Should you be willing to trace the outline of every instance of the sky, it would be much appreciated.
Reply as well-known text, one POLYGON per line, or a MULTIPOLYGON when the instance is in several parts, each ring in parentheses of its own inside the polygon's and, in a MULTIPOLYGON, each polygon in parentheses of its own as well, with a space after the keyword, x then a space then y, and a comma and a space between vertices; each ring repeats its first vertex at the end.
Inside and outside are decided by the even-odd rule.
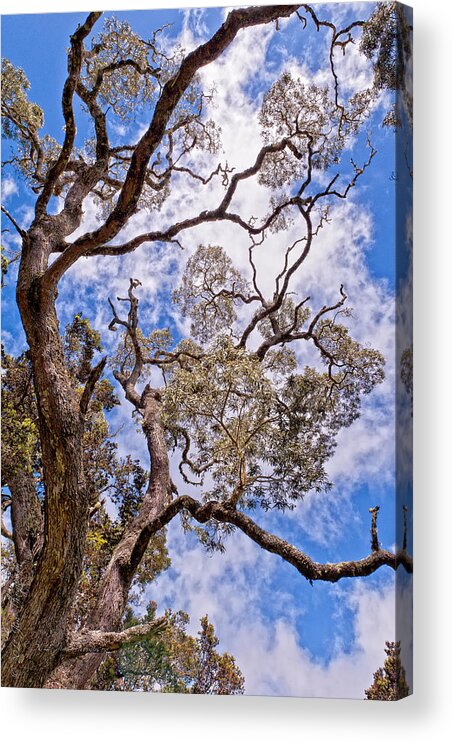
MULTIPOLYGON (((258 548, 239 533, 228 538, 225 554, 207 555, 194 537, 183 533, 177 520, 167 530, 172 567, 151 586, 145 598, 156 600, 161 610, 167 607, 189 611, 194 633, 201 615, 208 614, 220 639, 220 648, 234 654, 245 676, 247 694, 341 697, 363 697, 375 670, 384 661, 384 642, 395 638, 395 593, 409 616, 411 600, 406 584, 396 586, 393 572, 385 568, 370 577, 332 585, 321 583, 308 584, 290 565, 258 548)), ((369 549, 369 508, 380 504, 379 537, 385 549, 395 545, 395 289, 409 293, 404 276, 396 276, 395 247, 395 148, 393 132, 380 126, 389 98, 380 100, 367 128, 378 153, 348 201, 335 205, 332 221, 320 233, 301 274, 296 279, 292 290, 310 293, 319 306, 332 300, 343 282, 353 309, 350 325, 353 338, 381 351, 386 359, 386 380, 364 401, 361 418, 338 435, 338 447, 327 467, 334 487, 326 494, 309 493, 292 513, 254 515, 260 523, 323 562, 365 556, 369 549)), ((326 62, 326 37, 294 18, 271 27, 245 30, 219 59, 201 72, 202 86, 216 85, 211 115, 222 126, 223 159, 238 170, 251 164, 262 143, 258 118, 263 94, 284 70, 309 81, 329 84, 326 62)), ((107 329, 111 317, 106 297, 125 294, 130 275, 141 279, 141 308, 147 330, 169 325, 176 336, 183 336, 188 329, 168 300, 188 256, 199 243, 222 244, 240 271, 247 271, 246 238, 230 225, 205 225, 184 236, 184 252, 174 245, 145 245, 123 259, 98 258, 80 261, 61 282, 58 307, 62 326, 81 310, 101 333, 105 348, 113 350, 114 339, 107 329)), ((62 119, 58 94, 66 77, 65 56, 69 36, 86 14, 69 13, 2 17, 2 54, 24 69, 31 83, 30 97, 45 110, 45 130, 61 140, 62 119), (45 38, 45 45, 33 42, 45 38)), ((142 34, 169 22, 168 44, 178 43, 188 51, 209 37, 223 20, 225 10, 116 12, 142 34)), ((207 191, 179 178, 161 212, 140 211, 123 232, 125 239, 152 227, 168 224, 172 216, 198 213, 201 202, 215 205, 222 191, 216 183, 207 191)), ((2 184, 3 203, 25 228, 31 220, 33 199, 15 172, 4 169, 2 184)), ((14 301, 14 266, 3 295, 3 336, 7 351, 19 353, 25 343, 14 301)), ((121 453, 140 457, 147 467, 146 446, 132 420, 126 403, 112 412, 112 427, 123 426, 118 438, 121 453)), ((297 223, 286 234, 270 235, 260 252, 259 279, 268 291, 283 247, 298 236, 297 223)), ((354 47, 351 54, 338 60, 340 75, 349 94, 369 84, 371 72, 354 47)), ((255 182, 238 192, 243 213, 260 214, 267 202, 263 187, 255 182)), ((112 124, 110 131, 114 144, 137 139, 147 123, 143 113, 127 128, 112 124)), ((324 7, 339 23, 351 17, 368 17, 370 4, 324 7)), ((87 201, 82 232, 97 225, 99 217, 95 203, 87 201)), ((364 161, 366 131, 351 143, 351 157, 364 161)), ((80 142, 87 133, 81 111, 77 112, 80 142)), ((11 251, 17 248, 17 239, 7 232, 3 239, 11 251)), ((308 362, 306 347, 299 352, 300 364, 308 362)), ((204 154, 198 163, 209 172, 204 154)))

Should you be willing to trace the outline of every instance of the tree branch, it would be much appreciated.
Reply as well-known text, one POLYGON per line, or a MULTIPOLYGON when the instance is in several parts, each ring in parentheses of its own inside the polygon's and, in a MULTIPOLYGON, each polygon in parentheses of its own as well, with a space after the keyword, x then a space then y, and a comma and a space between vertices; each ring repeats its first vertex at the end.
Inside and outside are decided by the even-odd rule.
MULTIPOLYGON (((125 327, 126 335, 130 338, 133 348, 135 361, 134 366, 129 375, 123 373, 123 368, 121 372, 114 372, 115 376, 124 389, 127 398, 138 410, 140 407, 140 396, 134 388, 140 377, 144 363, 144 359, 139 339, 137 335, 138 319, 138 300, 133 291, 141 282, 137 279, 130 278, 130 283, 127 300, 130 305, 127 321, 121 320, 116 311, 112 301, 108 299, 113 313, 113 318, 109 325, 110 331, 116 331, 116 324, 125 327)), ((119 296, 117 299, 122 300, 119 296)))
POLYGON ((66 659, 77 657, 90 653, 100 653, 117 651, 127 644, 136 643, 154 637, 163 631, 166 627, 168 623, 166 617, 160 617, 152 622, 131 627, 120 632, 108 632, 92 630, 83 630, 73 635, 63 653, 66 659))
POLYGON ((13 225, 21 237, 22 238, 24 238, 26 234, 26 231, 21 228, 17 222, 2 204, 1 206, 1 210, 7 217, 13 225))
POLYGON ((9 540, 14 541, 13 534, 7 528, 2 517, 1 522, 1 535, 8 539, 9 540))
POLYGON ((369 508, 369 512, 371 513, 371 549, 373 553, 379 551, 379 546, 377 526, 377 518, 380 507, 378 506, 373 508, 369 508))
POLYGON ((80 402, 80 410, 83 415, 87 412, 89 404, 95 389, 96 384, 99 380, 105 367, 107 360, 107 355, 101 359, 101 360, 91 371, 82 394, 80 402))
POLYGON ((65 133, 64 142, 58 158, 56 162, 49 171, 45 180, 43 189, 36 202, 35 213, 36 217, 42 216, 52 195, 54 187, 59 177, 63 172, 71 155, 76 135, 76 127, 73 106, 73 97, 81 71, 83 43, 102 13, 95 12, 89 14, 85 22, 79 26, 77 30, 71 37, 71 48, 68 58, 68 76, 64 85, 62 97, 62 107, 65 124, 65 133))
MULTIPOLYGON (((136 210, 146 177, 148 164, 151 156, 158 146, 166 132, 167 124, 178 103, 200 68, 209 64, 219 57, 235 38, 240 30, 248 27, 265 24, 280 17, 288 17, 297 11, 298 5, 284 5, 241 8, 231 11, 222 25, 209 41, 201 45, 184 58, 177 73, 166 83, 156 105, 150 125, 132 152, 131 161, 124 182, 113 210, 103 225, 94 231, 83 235, 65 249, 63 253, 47 270, 47 279, 50 285, 56 285, 63 274, 82 255, 95 253, 96 248, 113 240, 136 210)), ((68 121, 71 121, 72 107, 68 114, 68 121)), ((194 220, 199 223, 204 220, 194 220)))
POLYGON ((283 283, 281 289, 275 296, 272 302, 268 304, 255 314, 245 329, 238 344, 238 348, 244 348, 248 338, 259 323, 263 320, 273 315, 279 310, 283 303, 286 295, 291 277, 298 269, 306 259, 311 249, 313 237, 312 223, 308 212, 298 203, 299 209, 306 223, 307 233, 304 238, 305 242, 305 246, 303 251, 291 266, 286 271, 283 275, 283 283))
POLYGON ((145 526, 148 538, 166 525, 182 510, 187 510, 199 523, 205 523, 211 519, 236 526, 263 549, 279 556, 297 569, 300 574, 310 582, 317 581, 336 582, 343 578, 365 576, 370 575, 384 565, 396 570, 401 564, 408 573, 413 572, 413 560, 403 549, 395 554, 389 551, 378 548, 362 559, 329 563, 319 563, 314 561, 306 554, 279 537, 272 534, 262 528, 244 513, 217 501, 213 501, 203 504, 189 496, 181 496, 164 508, 156 519, 145 526))

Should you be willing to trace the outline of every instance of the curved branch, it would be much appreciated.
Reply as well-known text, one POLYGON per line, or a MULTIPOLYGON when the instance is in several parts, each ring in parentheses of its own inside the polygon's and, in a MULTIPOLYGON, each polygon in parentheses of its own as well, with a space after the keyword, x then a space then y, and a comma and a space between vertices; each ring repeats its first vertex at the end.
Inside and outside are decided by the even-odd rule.
POLYGON ((121 372, 114 372, 114 376, 122 386, 126 394, 127 399, 139 410, 141 399, 135 388, 141 374, 144 363, 144 359, 139 339, 137 334, 138 320, 138 300, 133 291, 137 286, 141 284, 139 280, 130 278, 130 285, 128 291, 128 299, 122 299, 117 297, 118 300, 128 301, 130 305, 127 321, 120 319, 110 298, 109 303, 113 313, 113 318, 109 326, 109 330, 116 331, 116 324, 125 327, 126 334, 130 339, 133 347, 134 355, 134 366, 129 374, 124 374, 122 368, 121 372))
MULTIPOLYGON (((144 233, 137 236, 125 243, 116 245, 102 244, 79 253, 94 256, 120 256, 132 252, 146 242, 174 242, 176 236, 181 232, 206 223, 225 220, 241 226, 250 236, 262 234, 269 228, 281 211, 290 206, 296 206, 304 218, 311 232, 311 237, 317 235, 321 225, 312 231, 310 216, 318 200, 331 196, 345 199, 359 178, 370 165, 377 152, 369 141, 368 144, 370 152, 368 160, 360 167, 353 162, 354 174, 342 192, 335 189, 334 185, 339 177, 339 173, 333 177, 324 190, 306 200, 301 199, 301 187, 298 193, 277 206, 262 224, 255 226, 247 222, 238 214, 226 211, 239 182, 255 174, 259 171, 265 155, 270 152, 275 152, 288 146, 288 139, 286 138, 276 144, 263 147, 260 151, 253 166, 233 176, 228 190, 219 206, 215 209, 205 211, 176 223, 164 230, 144 233), (307 209, 302 207, 308 202, 307 209)), ((80 244, 81 237, 74 244, 63 243, 55 249, 63 253, 47 271, 54 281, 58 281, 61 276, 78 258, 72 250, 80 244)), ((280 290, 279 297, 285 294, 291 276, 301 263, 297 261, 285 274, 284 284, 280 290)), ((308 242, 302 258, 304 260, 311 247, 308 242)))
POLYGON ((149 74, 150 75, 159 81, 159 73, 149 65, 146 65, 143 69, 138 62, 131 58, 127 59, 124 59, 113 62, 98 70, 95 83, 90 93, 93 96, 97 95, 103 82, 105 75, 125 67, 132 67, 138 74, 143 75, 149 74))
POLYGON ((9 540, 14 541, 13 535, 11 531, 9 531, 4 522, 2 517, 1 522, 1 535, 9 540))
MULTIPOLYGON (((58 281, 61 276, 82 254, 91 256, 119 256, 130 253, 146 242, 175 242, 175 236, 181 232, 206 223, 224 220, 234 223, 242 227, 250 236, 262 234, 275 220, 282 210, 291 205, 299 206, 300 202, 299 194, 276 206, 259 226, 254 226, 251 222, 247 222, 238 214, 227 211, 239 183, 257 174, 260 170, 266 155, 278 152, 291 147, 291 139, 287 137, 272 145, 264 145, 259 152, 253 165, 234 175, 220 204, 214 209, 203 211, 196 215, 175 223, 166 229, 140 234, 125 243, 110 245, 101 243, 93 247, 81 249, 82 241, 86 238, 80 238, 73 243, 63 242, 55 246, 54 251, 64 253, 49 268, 47 272, 48 280, 52 282, 58 281)), ((221 172, 225 176, 230 169, 219 167, 206 179, 192 173, 193 177, 197 177, 206 184, 216 173, 221 172)), ((173 169, 187 171, 187 168, 169 168, 163 177, 173 169)), ((327 188, 333 185, 332 180, 327 188)), ((324 192, 318 196, 327 194, 324 192)))
POLYGON ((310 5, 305 4, 303 7, 306 13, 310 15, 318 32, 322 26, 331 30, 331 37, 329 58, 332 77, 334 82, 335 102, 336 106, 341 113, 341 118, 339 124, 339 128, 344 120, 351 121, 346 115, 345 108, 339 101, 339 79, 335 68, 334 59, 334 52, 337 47, 341 47, 344 56, 347 45, 354 42, 351 32, 354 28, 360 28, 365 25, 365 21, 354 21, 344 28, 337 30, 336 26, 331 22, 324 20, 320 20, 313 9, 310 5), (345 36, 345 41, 340 39, 345 36))
POLYGON ((189 496, 180 496, 161 511, 160 515, 146 526, 146 535, 150 537, 170 522, 181 510, 187 510, 199 523, 205 523, 211 519, 236 526, 263 549, 279 556, 297 569, 300 574, 310 582, 317 581, 336 582, 343 578, 350 577, 368 576, 383 566, 388 566, 396 571, 401 564, 408 573, 413 572, 413 561, 410 555, 403 549, 395 554, 387 550, 378 548, 362 559, 345 561, 334 563, 317 563, 305 553, 281 538, 266 531, 245 514, 223 503, 213 501, 203 504, 189 496))
MULTIPOLYGON (((341 298, 337 303, 330 306, 324 305, 315 316, 311 323, 306 331, 299 332, 295 332, 298 320, 298 311, 311 297, 307 297, 295 307, 293 324, 286 329, 276 331, 274 335, 262 342, 255 352, 258 358, 262 361, 270 349, 277 345, 282 345, 294 342, 298 340, 307 340, 311 339, 322 355, 329 360, 330 366, 338 365, 334 357, 324 346, 319 337, 315 332, 316 327, 320 319, 328 313, 341 308, 347 299, 342 283, 340 287, 341 298)), ((273 315, 270 315, 271 322, 273 315)))
POLYGON ((94 392, 96 384, 99 380, 104 370, 107 360, 107 356, 104 356, 101 360, 91 371, 83 391, 80 403, 80 410, 83 415, 87 412, 89 404, 94 392))
POLYGON ((310 219, 309 212, 304 209, 298 200, 297 205, 306 223, 307 233, 305 237, 305 245, 303 251, 291 266, 286 271, 281 289, 277 294, 273 301, 255 314, 243 332, 242 336, 238 344, 238 348, 244 348, 249 337, 257 325, 264 319, 273 315, 279 310, 283 303, 286 295, 291 277, 298 269, 306 259, 311 249, 313 237, 312 223, 310 219))
MULTIPOLYGON (((150 157, 164 134, 168 121, 178 102, 200 68, 209 64, 219 57, 231 43, 241 29, 270 22, 280 17, 288 17, 297 10, 298 6, 292 5, 257 7, 243 8, 231 11, 222 25, 209 41, 203 44, 186 56, 175 76, 168 81, 156 106, 153 118, 148 129, 139 142, 132 156, 131 164, 114 210, 104 225, 92 235, 89 236, 90 242, 106 242, 111 240, 125 224, 125 220, 134 212, 140 195, 147 165, 150 157)), ((83 244, 84 239, 82 236, 79 241, 83 244)))

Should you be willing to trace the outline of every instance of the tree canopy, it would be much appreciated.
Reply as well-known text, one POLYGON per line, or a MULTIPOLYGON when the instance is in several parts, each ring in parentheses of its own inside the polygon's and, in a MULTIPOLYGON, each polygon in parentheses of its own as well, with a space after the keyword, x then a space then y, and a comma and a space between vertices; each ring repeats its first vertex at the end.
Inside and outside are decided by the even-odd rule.
MULTIPOLYGON (((377 508, 371 509, 371 551, 360 558, 322 563, 265 527, 267 513, 290 513, 310 493, 326 493, 332 485, 327 466, 337 447, 339 435, 360 417, 364 401, 385 379, 383 353, 355 337, 350 320, 353 310, 341 275, 327 302, 318 302, 296 282, 339 204, 349 200, 378 153, 367 127, 386 91, 406 90, 401 68, 409 54, 408 26, 396 5, 379 3, 371 16, 337 25, 311 4, 235 8, 209 37, 189 51, 172 42, 164 25, 143 38, 125 20, 91 12, 71 35, 61 102, 64 127, 59 138, 45 132, 45 111, 34 102, 25 71, 5 58, 2 63, 2 133, 10 149, 6 164, 34 197, 34 215, 26 226, 2 204, 4 219, 20 238, 20 253, 2 255, 2 280, 16 279, 16 299, 28 347, 18 355, 4 350, 2 507, 3 563, 3 684, 15 686, 93 688, 223 694, 244 692, 244 678, 232 655, 217 652, 218 639, 209 616, 203 615, 197 639, 188 633, 189 615, 150 603, 142 610, 149 586, 171 566, 165 528, 180 514, 183 529, 195 533, 208 551, 223 551, 229 535, 237 530, 297 569, 310 583, 368 576, 383 567, 413 571, 405 543, 394 551, 382 547, 377 536, 377 508), (286 19, 296 19, 302 45, 309 28, 324 35, 323 79, 305 80, 291 68, 279 70, 260 97, 258 119, 263 143, 243 169, 222 160, 223 124, 215 118, 216 91, 203 74, 240 36, 261 28, 285 34, 286 19), (156 321, 147 317, 139 270, 121 276, 124 296, 104 296, 117 341, 113 352, 105 353, 99 325, 74 302, 69 323, 61 330, 57 292, 87 260, 120 260, 146 246, 181 253, 187 235, 205 225, 233 227, 247 241, 241 265, 235 259, 235 243, 212 239, 190 250, 167 298, 178 321, 166 322, 164 308, 156 321), (148 461, 119 445, 112 414, 122 403, 128 406, 146 445, 148 461), (372 83, 351 93, 340 72, 340 59, 356 52, 368 62, 372 83), (183 183, 191 207, 190 190, 203 187, 204 202, 189 210, 172 202, 172 190, 183 183), (265 200, 255 213, 244 213, 241 190, 254 182, 265 200), (280 247, 273 257, 271 281, 263 281, 263 257, 272 235, 280 247), (131 133, 124 143, 115 143, 115 127, 131 133), (137 138, 133 134, 136 118, 146 122, 137 138), (289 228, 296 223, 299 236, 289 241, 289 228), (94 225, 86 221, 86 209, 95 211, 94 225), (140 230, 135 217, 146 214, 140 230)), ((384 112, 384 125, 396 125, 396 106, 384 112)))

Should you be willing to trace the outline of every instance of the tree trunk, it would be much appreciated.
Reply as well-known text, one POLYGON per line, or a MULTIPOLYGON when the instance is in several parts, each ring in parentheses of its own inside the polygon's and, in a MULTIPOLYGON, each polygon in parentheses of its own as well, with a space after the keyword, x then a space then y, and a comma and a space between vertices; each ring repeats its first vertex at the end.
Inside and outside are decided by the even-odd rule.
MULTIPOLYGON (((161 415, 161 404, 158 391, 147 388, 142 396, 143 413, 144 415, 143 428, 146 435, 151 464, 149 483, 139 513, 126 528, 120 542, 115 549, 100 586, 97 604, 85 627, 89 629, 105 631, 116 631, 120 628, 123 615, 127 604, 129 592, 134 575, 149 543, 151 532, 147 530, 147 525, 154 520, 171 499, 168 455, 161 415)), ((92 677, 106 657, 105 653, 90 653, 79 659, 68 661, 57 667, 45 687, 60 688, 88 688, 92 677)))
POLYGON ((20 609, 27 597, 34 574, 34 564, 38 557, 43 545, 43 521, 41 507, 37 494, 32 469, 27 470, 22 461, 19 468, 8 466, 11 471, 7 474, 6 479, 11 495, 11 516, 13 531, 13 538, 17 567, 14 578, 8 598, 15 606, 16 612, 20 609))
POLYGON ((51 224, 32 228, 24 240, 23 251, 17 286, 17 300, 30 351, 37 402, 45 489, 44 542, 29 593, 18 615, 3 652, 2 661, 2 682, 4 686, 29 687, 42 687, 57 663, 66 640, 67 624, 81 572, 88 521, 89 504, 84 488, 82 457, 83 418, 80 412, 78 397, 71 385, 65 366, 64 353, 55 306, 55 296, 43 290, 43 276, 51 249, 50 238, 51 224))

